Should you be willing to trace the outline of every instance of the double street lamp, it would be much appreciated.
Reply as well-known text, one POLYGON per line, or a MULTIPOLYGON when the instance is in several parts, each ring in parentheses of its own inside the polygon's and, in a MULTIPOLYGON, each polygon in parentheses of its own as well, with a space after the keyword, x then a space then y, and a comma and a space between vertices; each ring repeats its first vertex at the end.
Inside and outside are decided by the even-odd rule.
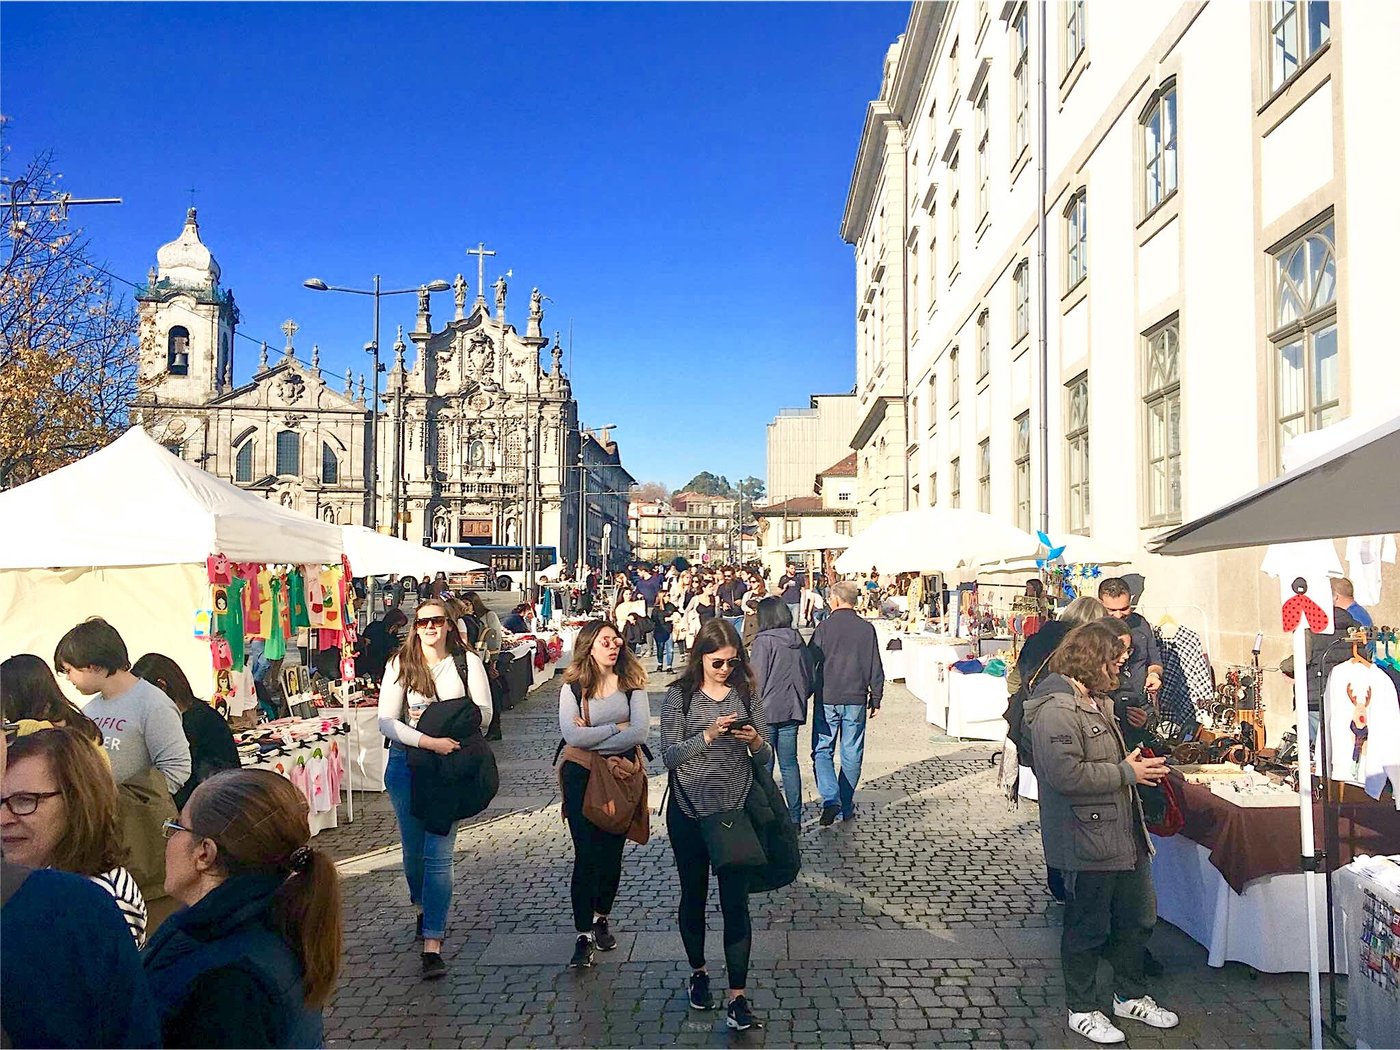
MULTIPOLYGON (((379 375, 384 370, 380 360, 380 300, 381 296, 447 291, 451 286, 446 280, 435 280, 419 287, 390 290, 382 290, 380 275, 375 274, 372 289, 359 289, 330 285, 317 277, 303 281, 305 287, 318 291, 331 291, 372 296, 374 300, 373 323, 373 339, 363 347, 373 358, 374 385, 371 415, 370 468, 368 472, 370 502, 367 526, 376 530, 378 526, 378 474, 379 375)), ((394 481, 396 494, 399 481, 397 472, 394 481)), ((395 521, 394 528, 397 534, 399 523, 395 521)))

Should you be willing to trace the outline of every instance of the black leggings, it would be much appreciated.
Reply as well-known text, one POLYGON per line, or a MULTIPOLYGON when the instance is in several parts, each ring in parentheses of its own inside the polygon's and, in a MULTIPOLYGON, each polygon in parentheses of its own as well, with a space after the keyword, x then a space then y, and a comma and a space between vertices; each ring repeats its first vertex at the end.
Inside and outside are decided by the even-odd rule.
MULTIPOLYGON (((705 967, 706 907, 708 896, 710 868, 708 851, 698 822, 682 813, 673 794, 667 806, 667 826, 680 880, 679 926, 691 969, 699 969, 705 967)), ((723 920, 723 938, 728 986, 732 989, 745 989, 751 948, 751 928, 746 874, 741 871, 724 871, 717 874, 723 920)))
POLYGON ((592 930, 595 914, 607 916, 611 912, 619 887, 625 835, 615 835, 598 828, 583 815, 582 808, 590 771, 575 762, 564 761, 561 774, 565 815, 573 842, 575 854, 571 882, 571 900, 576 931, 583 934, 592 930))

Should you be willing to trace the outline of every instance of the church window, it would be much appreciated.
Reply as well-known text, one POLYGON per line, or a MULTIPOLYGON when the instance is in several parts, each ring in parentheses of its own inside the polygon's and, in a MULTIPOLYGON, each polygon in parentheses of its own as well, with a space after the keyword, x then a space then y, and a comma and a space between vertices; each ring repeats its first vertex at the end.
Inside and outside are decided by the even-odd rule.
POLYGON ((474 468, 481 468, 485 466, 486 457, 485 442, 479 439, 471 441, 468 454, 469 465, 474 468))
POLYGON ((446 473, 450 466, 450 423, 446 421, 439 421, 437 425, 436 447, 436 462, 438 471, 446 473))
POLYGON ((235 481, 239 483, 251 483, 252 479, 254 450, 255 442, 249 439, 238 449, 235 464, 235 481))
POLYGON ((321 474, 321 480, 323 484, 334 485, 339 483, 339 465, 337 456, 329 444, 323 442, 322 449, 321 474))
POLYGON ((284 475, 297 475, 301 474, 300 455, 300 438, 296 432, 291 430, 283 430, 278 433, 276 441, 276 472, 279 476, 284 475))
POLYGON ((522 467, 524 463, 523 446, 523 430, 513 430, 506 438, 506 466, 516 468, 522 467))
POLYGON ((184 376, 188 374, 189 358, 189 332, 184 326, 176 326, 169 329, 167 348, 167 371, 172 375, 184 376))

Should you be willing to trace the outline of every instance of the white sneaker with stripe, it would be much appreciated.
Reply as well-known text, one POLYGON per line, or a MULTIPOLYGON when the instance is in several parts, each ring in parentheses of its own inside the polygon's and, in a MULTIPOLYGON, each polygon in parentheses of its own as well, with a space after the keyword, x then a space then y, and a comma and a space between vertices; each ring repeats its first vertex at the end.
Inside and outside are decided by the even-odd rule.
POLYGON ((1101 1044, 1113 1044, 1125 1041, 1125 1034, 1112 1024, 1102 1012, 1097 1011, 1069 1014, 1068 1027, 1091 1041, 1101 1044))
POLYGON ((1114 995, 1113 1008, 1115 1016, 1139 1021, 1156 1028, 1167 1029, 1176 1027, 1179 1022, 1178 1015, 1160 1006, 1149 996, 1143 996, 1137 999, 1123 1000, 1114 995))

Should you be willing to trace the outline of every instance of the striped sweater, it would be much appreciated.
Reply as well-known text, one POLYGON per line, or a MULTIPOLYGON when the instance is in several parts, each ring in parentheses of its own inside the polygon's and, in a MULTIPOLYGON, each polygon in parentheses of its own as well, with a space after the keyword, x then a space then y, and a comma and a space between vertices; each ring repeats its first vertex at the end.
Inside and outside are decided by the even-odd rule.
POLYGON ((136 945, 139 949, 144 946, 147 923, 147 910, 145 901, 133 877, 124 867, 117 867, 99 875, 89 876, 89 880, 106 890, 113 898, 134 939, 136 945))
POLYGON ((696 819, 743 807, 752 781, 752 760, 767 761, 766 744, 751 759, 747 746, 737 739, 726 734, 707 744, 702 732, 719 716, 748 711, 761 738, 767 741, 769 733, 761 699, 755 697, 746 704, 731 687, 724 700, 716 701, 700 690, 693 694, 688 715, 684 714, 684 693, 679 685, 672 685, 665 696, 661 728, 663 759, 679 787, 675 796, 683 814, 696 819))

